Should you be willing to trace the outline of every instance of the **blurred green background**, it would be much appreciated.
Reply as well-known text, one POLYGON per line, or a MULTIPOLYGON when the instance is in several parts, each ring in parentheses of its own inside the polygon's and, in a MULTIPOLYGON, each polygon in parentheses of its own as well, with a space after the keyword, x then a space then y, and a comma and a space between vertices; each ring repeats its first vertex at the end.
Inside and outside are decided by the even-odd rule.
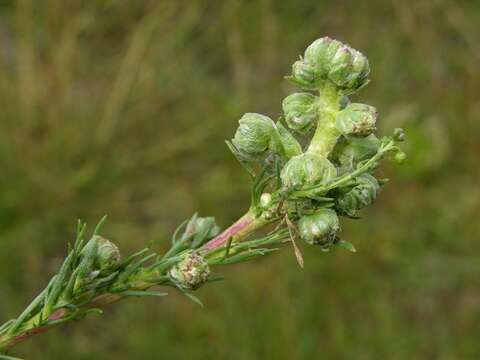
POLYGON ((248 207, 249 179, 223 143, 232 136, 239 116, 250 111, 280 116, 282 98, 294 89, 283 79, 296 57, 316 38, 327 35, 349 43, 369 56, 373 82, 355 98, 379 107, 379 134, 402 126, 407 132, 408 161, 403 167, 386 165, 380 172, 392 179, 376 204, 365 212, 362 221, 344 220, 343 237, 357 245, 357 255, 340 250, 329 253, 303 246, 306 268, 300 271, 290 249, 259 261, 220 270, 228 280, 201 288, 197 294, 207 306, 202 309, 176 293, 164 300, 131 300, 110 308, 102 318, 92 317, 40 336, 17 347, 15 355, 31 359, 479 359, 480 355, 480 220, 479 155, 480 115, 480 3, 474 1, 420 0, 389 2, 270 0, 232 1, 120 1, 2 0, 0 6, 0 318, 2 322, 18 314, 56 270, 74 233, 77 217, 93 225, 106 212, 110 218, 103 232, 128 254, 153 240, 155 250, 166 249, 170 233, 182 220, 198 210, 201 215, 215 215, 222 226, 227 226, 248 207))

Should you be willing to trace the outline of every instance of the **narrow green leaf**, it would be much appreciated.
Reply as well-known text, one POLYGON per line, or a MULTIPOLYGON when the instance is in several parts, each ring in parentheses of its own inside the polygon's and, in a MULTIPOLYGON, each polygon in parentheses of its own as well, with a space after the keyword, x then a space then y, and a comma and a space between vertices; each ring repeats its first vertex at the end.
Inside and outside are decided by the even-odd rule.
POLYGON ((94 230, 94 231, 93 235, 97 235, 99 232, 101 228, 107 219, 107 215, 104 215, 100 221, 99 221, 94 230))
POLYGON ((139 269, 140 269, 142 265, 156 256, 155 252, 145 257, 137 262, 138 263, 133 264, 126 268, 124 272, 120 274, 118 279, 121 282, 125 281, 139 269))
POLYGON ((168 293, 156 291, 142 291, 129 290, 122 292, 121 295, 128 296, 135 296, 139 297, 146 296, 163 297, 168 295, 168 293))
POLYGON ((230 250, 233 238, 234 237, 230 236, 227 241, 225 248, 225 253, 223 259, 226 259, 228 257, 230 250))
POLYGON ((63 293, 63 297, 66 299, 70 299, 73 295, 73 291, 74 287, 78 274, 79 268, 76 268, 72 273, 70 276, 69 281, 68 281, 63 293))
POLYGON ((98 308, 92 308, 87 310, 83 313, 86 315, 93 314, 99 315, 103 315, 104 311, 102 309, 98 308))
POLYGON ((96 236, 93 236, 88 242, 82 250, 82 254, 83 256, 81 261, 78 267, 79 271, 78 272, 78 278, 82 279, 87 277, 93 269, 93 266, 97 251, 98 245, 98 240, 96 236))
POLYGON ((131 264, 135 259, 143 255, 151 249, 147 247, 133 254, 128 257, 120 264, 119 269, 124 268, 131 264))
POLYGON ((192 301, 198 305, 203 308, 204 306, 202 302, 199 298, 192 294, 181 289, 180 290, 182 293, 184 295, 192 301))
POLYGON ((172 245, 173 245, 178 241, 177 237, 179 232, 183 229, 184 229, 187 224, 189 221, 189 219, 186 219, 178 226, 173 234, 172 239, 172 245))
POLYGON ((337 240, 339 241, 335 242, 336 245, 345 249, 351 252, 355 252, 357 251, 353 244, 347 241, 343 240, 337 240))
POLYGON ((7 321, 2 325, 0 327, 0 334, 1 334, 6 331, 7 331, 9 326, 15 322, 15 319, 11 319, 7 321))
POLYGON ((41 306, 42 306, 49 291, 52 285, 56 279, 56 275, 52 277, 52 278, 46 288, 34 299, 20 315, 15 321, 9 329, 8 334, 14 334, 17 329, 20 328, 24 321, 29 319, 32 313, 37 310, 41 306))
POLYGON ((213 259, 209 261, 209 265, 221 265, 234 264, 251 260, 257 257, 265 255, 278 250, 277 248, 260 248, 258 249, 254 249, 243 252, 229 257, 225 259, 221 258, 222 259, 213 259))
POLYGON ((54 283, 51 291, 46 299, 43 311, 44 316, 47 318, 51 313, 53 307, 61 293, 63 289, 66 278, 71 269, 71 264, 74 257, 74 253, 72 250, 67 257, 62 265, 54 283))

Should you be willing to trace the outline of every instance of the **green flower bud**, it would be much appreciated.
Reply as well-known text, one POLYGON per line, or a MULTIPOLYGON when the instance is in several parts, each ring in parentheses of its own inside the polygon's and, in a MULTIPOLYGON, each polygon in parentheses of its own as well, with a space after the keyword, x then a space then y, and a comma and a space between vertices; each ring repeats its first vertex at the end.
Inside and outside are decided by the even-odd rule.
POLYGON ((199 217, 194 215, 188 223, 183 236, 186 237, 191 237, 200 236, 204 237, 204 241, 212 238, 219 234, 220 230, 219 226, 217 225, 214 217, 199 217))
POLYGON ((405 162, 407 156, 405 152, 401 151, 398 151, 394 156, 394 161, 399 164, 401 164, 405 162))
POLYGON ((373 203, 376 199, 378 193, 380 189, 380 185, 375 177, 367 173, 360 175, 356 180, 357 184, 352 189, 336 198, 336 207, 340 214, 350 216, 355 216, 357 211, 373 203))
POLYGON ((368 83, 368 77, 370 70, 369 64, 367 59, 363 54, 347 45, 327 37, 316 40, 305 50, 305 61, 310 67, 313 74, 314 82, 317 87, 322 87, 325 81, 329 81, 335 85, 346 94, 353 93, 368 83))
POLYGON ((338 131, 344 135, 366 136, 371 134, 376 130, 375 125, 378 113, 375 107, 364 104, 356 103, 351 103, 344 109, 338 113, 336 121, 336 127, 338 131))
POLYGON ((370 158, 376 154, 380 146, 381 142, 375 135, 372 134, 366 137, 352 137, 348 138, 342 137, 340 138, 331 154, 331 159, 343 168, 353 168, 357 163, 370 158))
POLYGON ((210 269, 208 264, 204 257, 193 251, 188 251, 184 256, 182 260, 172 267, 169 271, 169 276, 172 282, 176 284, 179 287, 185 289, 195 290, 208 280, 210 273, 210 269))
POLYGON ((263 193, 260 197, 260 205, 262 209, 268 209, 272 203, 272 195, 269 193, 263 193))
POLYGON ((398 142, 403 142, 405 139, 405 134, 403 129, 401 128, 395 128, 393 134, 393 139, 398 142))
POLYGON ((101 270, 107 270, 111 269, 120 264, 121 259, 121 255, 119 249, 114 243, 103 237, 96 235, 95 236, 97 239, 97 250, 95 260, 95 267, 101 270))
POLYGON ((308 133, 315 125, 317 117, 317 97, 308 93, 295 93, 288 96, 283 100, 282 105, 283 111, 285 115, 285 120, 289 128, 302 134, 308 133))
POLYGON ((269 148, 271 141, 272 133, 274 130, 274 123, 269 117, 255 113, 245 113, 239 121, 239 126, 232 141, 237 149, 249 155, 253 156, 262 154, 269 148))
POLYGON ((343 45, 341 42, 332 39, 328 37, 324 37, 314 41, 310 46, 308 46, 305 52, 305 61, 310 64, 316 77, 320 79, 326 79, 331 69, 331 62, 338 50, 343 45))
POLYGON ((345 45, 339 48, 336 53, 331 62, 331 67, 329 72, 328 77, 333 83, 340 87, 342 87, 348 83, 349 77, 353 71, 353 53, 352 49, 345 45))
POLYGON ((317 154, 303 153, 290 159, 285 165, 281 172, 281 179, 284 187, 289 188, 299 188, 303 186, 325 184, 327 183, 336 177, 337 173, 335 166, 326 158, 317 154))
POLYGON ((347 86, 353 92, 358 90, 364 86, 369 82, 368 76, 370 72, 370 68, 368 60, 362 53, 356 50, 352 49, 353 57, 352 66, 352 70, 348 77, 348 82, 347 86))
POLYGON ((303 216, 297 223, 301 239, 307 243, 313 245, 329 246, 335 239, 340 229, 340 225, 338 217, 335 211, 330 209, 321 209, 310 215, 303 216))
POLYGON ((302 60, 297 60, 292 66, 292 74, 289 78, 292 82, 301 88, 305 90, 313 90, 317 88, 315 81, 315 76, 312 67, 306 62, 302 60))

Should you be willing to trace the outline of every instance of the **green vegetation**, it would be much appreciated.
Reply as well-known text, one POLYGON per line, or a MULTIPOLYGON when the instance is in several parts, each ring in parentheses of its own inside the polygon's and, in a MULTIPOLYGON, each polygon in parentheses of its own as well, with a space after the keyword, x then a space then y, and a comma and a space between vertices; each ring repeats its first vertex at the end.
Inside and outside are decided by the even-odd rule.
POLYGON ((46 3, 19 1, 16 5, 2 4, 0 99, 2 106, 0 149, 2 168, 0 202, 0 315, 3 320, 22 311, 29 293, 32 299, 59 266, 64 256, 65 240, 74 238, 72 219, 80 217, 92 224, 108 211, 110 219, 102 231, 127 254, 152 243, 155 251, 166 251, 170 232, 190 213, 217 214, 217 222, 226 228, 249 204, 248 179, 218 140, 232 137, 236 120, 246 110, 279 116, 279 103, 291 90, 280 80, 297 54, 321 33, 346 41, 367 54, 373 67, 372 82, 353 101, 374 103, 382 116, 377 123, 380 133, 389 133, 396 127, 404 127, 409 135, 405 147, 410 159, 402 169, 382 168, 382 172, 396 180, 382 191, 382 196, 361 222, 342 222, 342 236, 355 244, 360 253, 305 251, 305 270, 299 270, 289 252, 223 272, 229 280, 198 290, 206 306, 203 310, 175 295, 159 302, 152 299, 126 302, 104 316, 106 321, 89 320, 58 333, 45 334, 22 346, 18 355, 28 358, 60 358, 68 352, 70 358, 189 358, 312 358, 319 357, 356 358, 391 357, 477 358, 479 353, 477 308, 479 264, 477 260, 479 224, 474 220, 479 208, 476 159, 479 110, 474 98, 479 86, 475 24, 480 18, 478 6, 445 1, 390 5, 375 1, 367 4, 253 1, 248 4, 201 2, 150 4, 141 2, 120 5, 108 0, 82 6, 53 0, 46 3))

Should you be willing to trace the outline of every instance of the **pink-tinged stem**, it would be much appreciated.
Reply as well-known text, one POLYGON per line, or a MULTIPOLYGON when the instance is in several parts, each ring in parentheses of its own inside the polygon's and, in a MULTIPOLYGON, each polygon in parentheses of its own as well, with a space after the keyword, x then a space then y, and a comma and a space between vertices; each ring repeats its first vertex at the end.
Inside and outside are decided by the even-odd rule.
POLYGON ((263 226, 266 222, 261 219, 256 217, 250 212, 248 212, 228 228, 211 240, 202 247, 207 250, 213 250, 221 247, 225 245, 229 239, 229 238, 233 238, 232 241, 240 240, 244 237, 263 226))

